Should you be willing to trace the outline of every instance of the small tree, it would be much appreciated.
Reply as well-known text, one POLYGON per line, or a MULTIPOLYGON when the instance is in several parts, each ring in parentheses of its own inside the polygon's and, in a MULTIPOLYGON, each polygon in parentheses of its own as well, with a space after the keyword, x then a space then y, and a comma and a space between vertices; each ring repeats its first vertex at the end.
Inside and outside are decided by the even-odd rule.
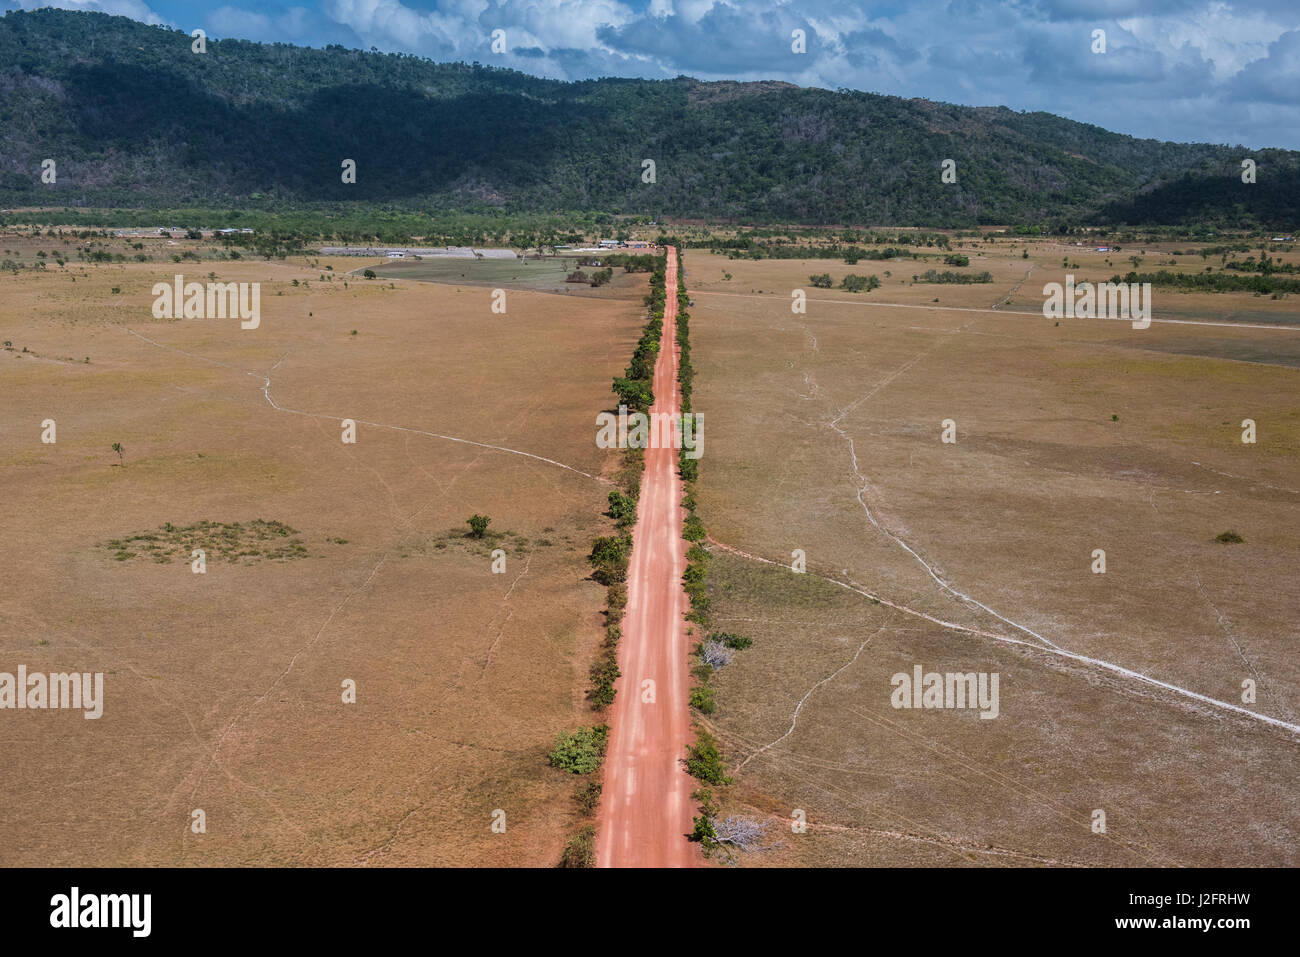
POLYGON ((590 727, 580 727, 570 734, 560 733, 555 740, 554 747, 547 757, 551 766, 573 774, 589 774, 599 769, 604 757, 606 746, 608 727, 604 725, 590 727))
POLYGON ((124 448, 120 442, 114 442, 111 447, 112 451, 116 452, 119 456, 120 465, 125 463, 123 458, 124 448))
POLYGON ((724 785, 731 783, 731 778, 725 774, 723 761, 715 740, 706 731, 700 731, 695 743, 688 746, 686 765, 688 773, 700 780, 715 785, 724 785))
POLYGON ((594 569, 592 577, 601 584, 611 585, 625 580, 631 548, 631 535, 624 534, 619 536, 599 537, 595 539, 588 560, 594 569))
POLYGON ((636 498, 615 490, 608 493, 609 509, 608 514, 621 526, 629 525, 635 521, 637 504, 636 498))
POLYGON ((617 377, 613 379, 613 390, 619 398, 620 404, 624 404, 633 411, 644 412, 648 410, 654 401, 654 396, 650 381, 617 377))
POLYGON ((491 521, 489 517, 475 514, 467 520, 471 530, 469 536, 478 539, 482 539, 486 532, 487 528, 491 521))

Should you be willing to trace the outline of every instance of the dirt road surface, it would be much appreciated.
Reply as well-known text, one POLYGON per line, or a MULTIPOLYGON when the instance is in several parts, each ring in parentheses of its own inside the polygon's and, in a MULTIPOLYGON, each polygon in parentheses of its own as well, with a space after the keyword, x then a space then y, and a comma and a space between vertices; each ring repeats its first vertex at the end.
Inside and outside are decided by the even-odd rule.
MULTIPOLYGON (((598 867, 690 867, 700 862, 697 848, 686 839, 692 828, 692 782, 682 764, 690 734, 687 661, 689 650, 685 619, 687 600, 680 582, 686 565, 683 527, 682 489, 673 449, 647 449, 628 577, 628 599, 619 651, 620 680, 610 719, 611 735, 605 764, 597 852, 598 867)), ((666 301, 661 346, 655 368, 653 413, 679 414, 678 349, 676 341, 677 279, 676 250, 667 250, 666 301)))

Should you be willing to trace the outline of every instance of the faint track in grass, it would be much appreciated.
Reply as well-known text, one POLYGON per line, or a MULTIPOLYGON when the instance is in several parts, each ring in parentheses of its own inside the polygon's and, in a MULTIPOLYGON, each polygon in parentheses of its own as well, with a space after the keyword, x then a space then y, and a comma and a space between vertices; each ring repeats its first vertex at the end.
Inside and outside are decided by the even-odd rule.
MULTIPOLYGON (((922 619, 944 628, 1007 644, 1025 647, 1049 656, 1055 656, 1075 661, 1191 700, 1216 710, 1228 712, 1287 731, 1296 736, 1300 736, 1300 725, 1285 721, 1154 678, 1110 662, 1073 652, 1054 644, 1045 645, 945 620, 874 594, 852 580, 847 582, 810 572, 805 573, 870 599, 874 602, 922 619)), ((708 541, 712 546, 747 559, 787 569, 787 564, 745 552, 709 537, 708 541)))

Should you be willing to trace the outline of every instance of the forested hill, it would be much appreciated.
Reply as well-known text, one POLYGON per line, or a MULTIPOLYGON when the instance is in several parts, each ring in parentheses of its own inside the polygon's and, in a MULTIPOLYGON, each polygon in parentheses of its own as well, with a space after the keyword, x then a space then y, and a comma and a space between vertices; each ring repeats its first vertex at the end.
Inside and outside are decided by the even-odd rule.
POLYGON ((1135 139, 1054 116, 771 84, 606 79, 565 84, 488 66, 437 63, 406 55, 209 40, 206 54, 193 54, 188 34, 102 14, 45 9, 0 17, 0 205, 121 206, 368 201, 427 209, 505 206, 514 210, 586 210, 749 221, 942 225, 1140 219, 1147 222, 1207 221, 1291 227, 1300 216, 1300 153, 1135 139), (1212 183, 1215 202, 1184 203, 1188 183, 1212 183), (1259 164, 1256 184, 1240 183, 1240 161, 1247 154, 1259 164), (41 183, 41 162, 56 159, 57 182, 41 183), (341 182, 342 160, 356 160, 356 184, 341 182), (940 182, 945 159, 956 161, 956 184, 940 182), (642 182, 645 159, 655 161, 655 183, 642 182))

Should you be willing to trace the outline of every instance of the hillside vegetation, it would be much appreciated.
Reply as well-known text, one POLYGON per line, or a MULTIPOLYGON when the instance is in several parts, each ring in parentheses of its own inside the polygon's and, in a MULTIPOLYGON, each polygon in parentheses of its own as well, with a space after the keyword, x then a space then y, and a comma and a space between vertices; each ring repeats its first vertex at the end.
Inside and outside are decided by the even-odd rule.
POLYGON ((566 83, 480 65, 440 64, 409 55, 209 39, 206 54, 192 53, 188 34, 103 14, 46 9, 6 14, 0 27, 0 206, 170 206, 214 203, 265 206, 362 201, 406 209, 466 211, 504 206, 516 212, 572 210, 759 222, 862 223, 946 226, 1042 221, 1183 222, 1189 216, 1230 225, 1290 225, 1300 211, 1300 153, 1137 139, 1043 113, 967 107, 864 93, 800 88, 785 84, 611 79, 566 83), (1240 183, 1240 160, 1248 154, 1258 163, 1258 183, 1240 183), (57 183, 43 185, 39 175, 43 158, 57 160, 57 183), (356 160, 356 184, 341 182, 342 160, 356 160), (943 160, 956 161, 957 183, 941 183, 943 160), (644 159, 655 160, 656 183, 642 182, 644 159))

